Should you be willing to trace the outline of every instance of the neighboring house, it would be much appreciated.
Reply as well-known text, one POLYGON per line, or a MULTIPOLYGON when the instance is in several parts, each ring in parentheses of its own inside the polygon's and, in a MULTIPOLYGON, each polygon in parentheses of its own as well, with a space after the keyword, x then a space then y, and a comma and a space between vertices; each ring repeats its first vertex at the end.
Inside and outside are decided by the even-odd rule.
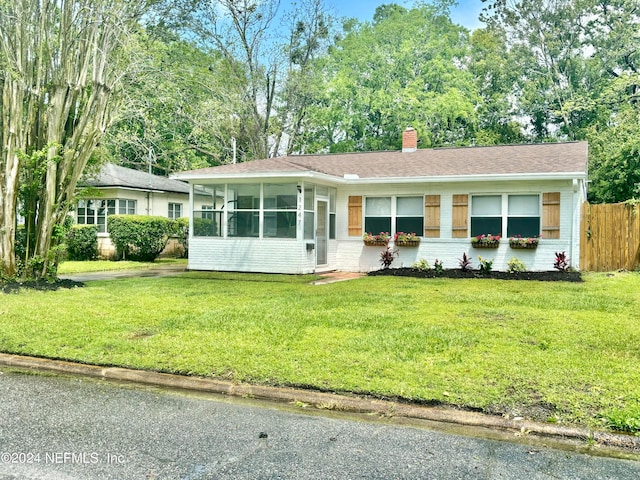
POLYGON ((114 248, 109 238, 107 216, 115 214, 135 214, 167 217, 173 219, 189 216, 189 185, 183 182, 111 164, 105 164, 97 175, 89 177, 83 182, 81 186, 92 187, 99 191, 99 195, 81 199, 77 203, 75 212, 76 222, 82 225, 96 225, 98 229, 100 255, 106 257, 113 256, 114 248))
POLYGON ((531 270, 552 270, 555 252, 566 251, 574 267, 579 268, 580 207, 586 196, 588 146, 583 142, 430 149, 417 149, 416 131, 409 129, 403 133, 403 151, 291 156, 226 165, 179 173, 173 176, 191 183, 193 213, 190 228, 189 269, 286 273, 297 274, 333 270, 364 272, 379 269, 381 248, 364 245, 362 237, 365 232, 377 233, 416 232, 421 240, 417 248, 401 247, 393 266, 408 266, 424 257, 432 266, 435 259, 441 260, 446 268, 458 268, 458 259, 466 252, 477 268, 478 256, 494 260, 494 269, 506 270, 508 260, 516 256, 531 270), (537 249, 517 250, 509 246, 508 236, 543 236, 537 249), (503 238, 498 249, 473 249, 471 237, 489 233, 503 238))

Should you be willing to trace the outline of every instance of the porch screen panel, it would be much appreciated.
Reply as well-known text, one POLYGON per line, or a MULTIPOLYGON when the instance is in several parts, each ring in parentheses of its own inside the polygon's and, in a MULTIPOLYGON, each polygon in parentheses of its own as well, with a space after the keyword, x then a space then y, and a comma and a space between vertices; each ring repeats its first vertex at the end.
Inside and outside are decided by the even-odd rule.
POLYGON ((543 207, 542 212, 542 236, 546 239, 560 239, 560 192, 554 192, 552 193, 544 193, 542 203, 543 207))
POLYGON ((424 236, 430 238, 440 238, 440 214, 441 210, 440 201, 440 195, 427 195, 425 198, 425 225, 424 236))
POLYGON ((240 185, 228 185, 228 199, 227 203, 229 208, 227 222, 228 236, 233 237, 259 237, 260 197, 260 184, 242 184, 240 185))
POLYGON ((193 231, 193 235, 197 237, 219 237, 223 235, 222 225, 223 215, 225 211, 224 207, 225 203, 225 187, 222 183, 217 185, 194 185, 194 202, 192 214, 193 231))
POLYGON ((348 201, 348 236, 363 236, 362 215, 362 196, 349 196, 348 201))
POLYGON ((263 204, 264 211, 263 228, 263 236, 266 238, 296 238, 297 208, 297 188, 296 184, 264 184, 263 189, 264 193, 263 204))
POLYGON ((453 195, 452 206, 452 238, 468 238, 468 194, 457 194, 453 195))

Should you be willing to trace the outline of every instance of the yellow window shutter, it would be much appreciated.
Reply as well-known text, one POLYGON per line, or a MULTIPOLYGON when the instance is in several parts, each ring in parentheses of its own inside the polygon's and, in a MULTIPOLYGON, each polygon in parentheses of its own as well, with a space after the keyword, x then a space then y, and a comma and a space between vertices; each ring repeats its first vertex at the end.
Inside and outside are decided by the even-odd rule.
POLYGON ((440 238, 440 195, 427 195, 425 198, 425 231, 424 233, 425 237, 434 238, 440 238))
POLYGON ((362 225, 362 196, 349 196, 348 201, 348 236, 363 236, 362 225))
POLYGON ((548 239, 560 239, 560 192, 554 192, 552 193, 543 193, 542 230, 542 237, 548 239))
POLYGON ((453 195, 452 210, 452 238, 468 238, 468 194, 457 194, 453 195))

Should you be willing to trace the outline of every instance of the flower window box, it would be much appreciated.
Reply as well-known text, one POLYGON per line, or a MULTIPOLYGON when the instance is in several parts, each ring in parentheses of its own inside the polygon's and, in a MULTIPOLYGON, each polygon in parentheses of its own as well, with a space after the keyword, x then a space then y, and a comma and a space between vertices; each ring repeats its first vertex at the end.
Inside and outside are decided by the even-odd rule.
POLYGON ((526 237, 516 236, 509 238, 509 244, 510 248, 515 249, 536 249, 539 243, 540 237, 526 237))
POLYGON ((411 233, 397 232, 394 236, 394 244, 399 247, 418 247, 420 243, 420 238, 415 233, 411 233))
POLYGON ((479 235, 471 239, 471 246, 474 248, 498 248, 500 244, 501 237, 498 235, 485 234, 479 235))
POLYGON ((389 233, 385 232, 381 232, 376 235, 372 234, 368 232, 364 234, 363 239, 365 246, 387 246, 389 242, 390 238, 389 233))

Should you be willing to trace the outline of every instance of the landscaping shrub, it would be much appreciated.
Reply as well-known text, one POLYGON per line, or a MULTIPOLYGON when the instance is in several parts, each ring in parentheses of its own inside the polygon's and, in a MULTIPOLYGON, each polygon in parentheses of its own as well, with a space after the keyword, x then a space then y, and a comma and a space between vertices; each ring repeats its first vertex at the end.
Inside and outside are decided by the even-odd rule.
POLYGON ((183 257, 186 258, 188 257, 189 240, 189 218, 180 217, 175 222, 175 234, 177 237, 179 244, 183 247, 184 251, 183 257))
POLYGON ((471 257, 467 257, 466 251, 458 261, 461 270, 464 271, 470 271, 471 269, 471 257))
POLYGON ((493 260, 489 260, 484 258, 480 256, 478 256, 479 264, 479 271, 482 273, 488 273, 492 271, 493 260))
POLYGON ((567 272, 569 269, 570 263, 569 265, 569 260, 565 252, 556 252, 555 255, 554 268, 561 272, 567 272))
POLYGON ((428 262, 425 258, 421 258, 421 259, 417 261, 412 264, 412 268, 413 268, 420 271, 429 271, 431 268, 428 262))
POLYGON ((392 250, 387 246, 386 249, 381 252, 380 257, 380 261, 384 269, 388 269, 391 265, 398 254, 397 250, 392 250))
POLYGON ((87 225, 75 225, 66 232, 66 242, 67 258, 70 260, 94 260, 98 255, 98 234, 97 226, 87 225))
POLYGON ((108 219, 108 228, 111 238, 117 249, 117 253, 120 258, 139 261, 152 261, 156 259, 166 246, 169 237, 177 233, 176 221, 164 217, 136 215, 110 215, 108 219))
POLYGON ((515 257, 512 257, 507 263, 507 270, 509 273, 526 272, 526 266, 522 261, 515 257))

